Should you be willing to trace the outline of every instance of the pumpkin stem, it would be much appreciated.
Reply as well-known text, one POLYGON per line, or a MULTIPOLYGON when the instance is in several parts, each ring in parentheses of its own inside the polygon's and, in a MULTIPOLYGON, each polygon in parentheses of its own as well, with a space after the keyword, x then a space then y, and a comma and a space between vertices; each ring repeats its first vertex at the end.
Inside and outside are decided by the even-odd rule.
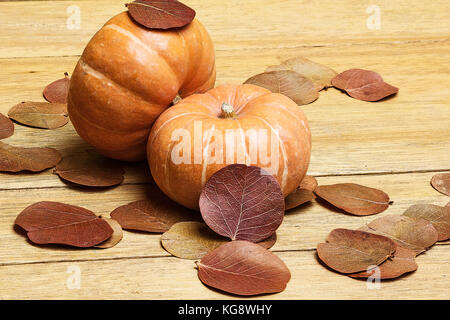
POLYGON ((177 104, 178 102, 182 100, 182 98, 178 92, 177 94, 173 100, 172 102, 172 106, 177 104))
POLYGON ((221 108, 222 112, 221 117, 224 118, 235 118, 236 116, 233 106, 229 105, 231 104, 223 103, 221 108))

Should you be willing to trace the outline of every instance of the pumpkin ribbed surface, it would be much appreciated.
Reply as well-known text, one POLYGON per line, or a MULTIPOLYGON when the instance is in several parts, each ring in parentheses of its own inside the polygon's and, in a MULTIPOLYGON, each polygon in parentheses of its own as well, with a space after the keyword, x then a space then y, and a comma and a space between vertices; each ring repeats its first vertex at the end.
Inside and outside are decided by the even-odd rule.
POLYGON ((147 145, 147 155, 152 175, 155 181, 164 193, 177 202, 189 208, 198 209, 198 202, 202 187, 212 174, 229 164, 236 163, 260 166, 273 174, 279 183, 285 196, 291 192, 298 186, 305 175, 309 164, 311 147, 311 135, 306 117, 298 105, 286 96, 270 92, 266 89, 252 85, 222 85, 203 94, 196 94, 183 99, 179 103, 163 112, 152 128, 147 145), (234 111, 228 117, 224 117, 224 111, 234 111))
POLYGON ((215 78, 215 60, 213 44, 205 28, 195 19, 188 25, 182 28, 164 31, 147 29, 136 24, 129 16, 126 11, 110 19, 94 36, 85 49, 71 77, 68 101, 69 117, 79 135, 103 154, 112 158, 130 161, 145 159, 145 146, 151 126, 157 117, 167 108, 178 93, 183 97, 200 92, 204 92, 214 86, 215 78))

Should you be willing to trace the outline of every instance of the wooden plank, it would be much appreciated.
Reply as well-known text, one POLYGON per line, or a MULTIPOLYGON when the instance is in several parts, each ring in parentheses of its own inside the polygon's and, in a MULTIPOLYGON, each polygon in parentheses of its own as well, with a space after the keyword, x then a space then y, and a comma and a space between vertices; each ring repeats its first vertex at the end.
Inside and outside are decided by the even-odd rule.
MULTIPOLYGON (((59 263, 51 263, 5 266, 0 266, 0 299, 184 299, 233 299, 238 297, 224 294, 206 287, 198 280, 194 261, 174 258, 145 258, 143 259, 127 259, 86 262, 79 261, 59 263)), ((415 272, 393 281, 382 281, 380 289, 369 289, 366 281, 353 279, 333 272, 318 263, 315 251, 285 252, 276 254, 289 266, 292 277, 285 291, 277 294, 253 297, 257 299, 424 299, 448 299, 450 292, 449 278, 450 272, 448 265, 450 254, 448 246, 439 246, 416 258, 420 268, 415 272)))
MULTIPOLYGON (((372 3, 358 0, 343 0, 338 3, 330 1, 300 1, 296 0, 282 1, 277 0, 219 1, 186 0, 185 3, 196 9, 199 20, 203 22, 210 32, 218 50, 241 50, 245 48, 289 48, 311 46, 340 46, 352 43, 363 43, 434 40, 446 39, 450 33, 450 22, 447 15, 450 4, 445 0, 435 0, 430 2, 403 0, 394 1, 379 0, 376 4, 380 14, 380 22, 379 29, 366 26, 370 17, 376 15, 376 11, 369 11, 372 3)), ((88 40, 110 17, 124 10, 124 1, 99 0, 95 1, 31 1, 26 3, 27 10, 23 10, 23 2, 0 2, 0 19, 2 26, 0 33, 0 57, 22 57, 76 55, 80 54, 88 40), (79 8, 80 23, 78 28, 71 18, 79 8)))
MULTIPOLYGON (((322 91, 318 100, 312 104, 302 107, 308 116, 313 136, 313 148, 310 173, 316 175, 357 174, 366 173, 450 170, 450 131, 448 127, 450 112, 448 105, 450 90, 447 85, 449 73, 445 54, 450 50, 450 41, 430 44, 374 44, 368 54, 366 46, 349 46, 341 48, 337 58, 335 50, 326 47, 306 48, 233 51, 222 51, 217 54, 218 74, 217 84, 232 83, 241 83, 252 75, 262 72, 268 66, 287 58, 303 55, 341 71, 354 66, 379 71, 389 83, 401 87, 398 96, 379 103, 369 103, 353 99, 334 89, 322 91), (358 56, 358 63, 353 62, 358 56)), ((1 59, 0 80, 0 112, 6 114, 13 105, 23 100, 42 101, 42 90, 49 82, 62 76, 64 71, 71 71, 78 57, 60 57, 56 58, 35 58, 1 59)), ((63 155, 81 151, 90 147, 79 138, 71 125, 55 130, 45 130, 25 127, 17 124, 15 134, 4 142, 24 146, 48 145, 61 151, 63 155)), ((49 170, 40 174, 0 174, 0 189, 65 186, 49 170)), ((148 175, 142 173, 142 167, 127 166, 126 183, 147 182, 148 175)))
MULTIPOLYGON (((198 17, 209 30, 217 48, 218 84, 229 82, 240 83, 250 76, 263 71, 267 66, 297 55, 303 55, 341 71, 353 67, 372 69, 380 72, 389 83, 400 87, 400 95, 379 103, 366 103, 352 99, 334 89, 323 92, 316 103, 303 107, 309 119, 313 134, 313 151, 310 174, 320 175, 319 184, 354 182, 382 189, 396 202, 383 215, 403 212, 408 206, 418 203, 446 204, 449 200, 428 185, 434 171, 450 170, 449 90, 447 85, 449 73, 448 62, 450 23, 447 16, 450 4, 447 0, 428 2, 401 0, 393 2, 386 0, 377 1, 381 15, 381 29, 371 30, 366 26, 369 3, 356 0, 331 1, 265 0, 203 2, 199 0, 186 0, 187 4, 197 9, 198 17), (366 175, 372 173, 409 172, 417 173, 366 175)), ((206 288, 197 279, 193 261, 172 258, 160 247, 158 235, 126 231, 123 241, 114 248, 103 250, 31 245, 13 226, 14 220, 22 209, 36 201, 51 200, 81 205, 105 216, 117 206, 146 197, 149 175, 143 164, 127 166, 126 182, 119 187, 98 191, 67 186, 48 170, 40 174, 0 174, 0 282, 0 298, 53 298, 57 299, 140 298, 195 299, 234 298, 206 288), (80 290, 70 290, 66 285, 71 267, 80 267, 82 281, 80 290)), ((42 100, 42 88, 65 71, 70 72, 88 40, 109 17, 124 10, 123 1, 84 0, 80 1, 36 1, 22 2, 0 2, 0 41, 0 112, 5 113, 13 104, 25 100, 42 100), (81 15, 80 29, 68 29, 67 24, 70 5, 79 6, 81 15)), ((293 275, 287 290, 280 294, 260 297, 273 299, 447 299, 450 293, 448 264, 450 255, 448 243, 438 245, 418 258, 419 271, 398 280, 383 282, 381 290, 368 290, 365 282, 339 275, 320 265, 315 255, 315 248, 333 228, 357 228, 378 216, 357 217, 335 211, 318 201, 288 212, 278 232, 278 241, 273 249, 288 265, 293 275)), ((4 141, 14 144, 28 146, 45 144, 58 148, 64 155, 90 148, 76 134, 70 125, 54 131, 27 128, 16 124, 16 135, 4 141)))
MULTIPOLYGON (((73 188, 55 188, 33 189, 7 190, 0 191, 1 212, 0 217, 0 265, 23 263, 47 262, 79 260, 116 259, 122 258, 162 256, 168 255, 160 246, 160 235, 134 232, 126 232, 122 241, 115 247, 106 250, 96 249, 76 249, 53 246, 36 246, 29 243, 25 235, 12 228, 16 217, 24 208, 33 203, 46 200, 57 201, 81 206, 91 210, 97 214, 108 216, 111 211, 117 207, 132 201, 144 199, 148 190, 145 185, 123 185, 105 192, 73 188)), ((400 214, 411 205, 419 203, 432 203, 444 205, 449 201, 447 197, 434 190, 429 183, 432 173, 417 173, 413 174, 371 175, 330 177, 319 177, 319 184, 328 184, 344 182, 353 182, 384 190, 389 194, 394 203, 389 209, 377 216, 358 217, 342 213, 320 203, 316 202, 292 210, 287 213, 282 225, 277 232, 277 242, 273 249, 277 251, 296 250, 313 250, 318 243, 323 241, 331 230, 335 228, 358 228, 378 217, 388 214, 400 214)))

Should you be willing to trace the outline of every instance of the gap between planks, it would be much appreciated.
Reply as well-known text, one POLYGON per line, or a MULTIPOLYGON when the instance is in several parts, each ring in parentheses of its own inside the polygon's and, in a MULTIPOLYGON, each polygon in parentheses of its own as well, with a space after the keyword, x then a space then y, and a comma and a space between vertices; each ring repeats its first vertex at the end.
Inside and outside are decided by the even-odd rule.
MULTIPOLYGON (((383 40, 379 41, 346 43, 333 44, 329 43, 323 44, 299 45, 290 46, 286 45, 280 46, 253 47, 247 48, 233 48, 225 49, 215 48, 215 51, 223 53, 230 52, 243 52, 247 51, 249 52, 261 50, 272 50, 293 49, 291 50, 300 49, 323 48, 332 48, 355 47, 367 46, 386 45, 394 45, 392 46, 408 44, 434 44, 438 43, 445 44, 450 42, 450 38, 445 37, 443 38, 435 39, 429 38, 431 39, 407 40, 399 40, 393 39, 390 41, 383 40)), ((77 58, 82 57, 80 53, 75 55, 69 55, 47 56, 46 55, 29 57, 30 56, 0 57, 0 60, 19 59, 24 59, 67 58, 77 58)), ((31 1, 29 0, 16 0, 19 1, 31 1)), ((54 1, 52 0, 39 0, 42 1, 54 1)))
MULTIPOLYGON (((315 177, 341 177, 364 176, 370 176, 391 175, 404 174, 427 173, 433 173, 450 172, 450 167, 445 169, 414 170, 402 171, 384 171, 370 172, 350 173, 346 173, 320 174, 312 175, 315 177)), ((0 191, 39 190, 44 189, 61 189, 68 188, 68 185, 61 185, 59 186, 51 186, 35 187, 13 188, 0 188, 0 191)), ((124 186, 143 185, 153 185, 153 182, 134 182, 136 183, 128 182, 130 183, 125 183, 119 184, 124 186)))
MULTIPOLYGON (((0 268, 5 267, 13 266, 30 265, 55 264, 56 263, 67 263, 69 262, 74 263, 108 261, 134 260, 145 259, 165 259, 178 258, 168 253, 165 255, 150 255, 134 256, 114 257, 108 258, 86 259, 72 259, 70 260, 66 259, 50 260, 42 261, 22 262, 4 263, 0 263, 0 268)), ((308 249, 289 249, 281 250, 283 249, 275 250, 269 250, 274 253, 284 253, 307 252, 312 252, 316 251, 316 248, 312 248, 308 249)), ((450 242, 442 242, 432 245, 435 246, 446 246, 450 245, 450 242)), ((195 261, 201 259, 185 259, 179 258, 177 259, 184 260, 188 260, 195 261)), ((427 251, 433 249, 431 248, 421 254, 425 254, 427 251)))
MULTIPOLYGON (((167 253, 166 255, 151 255, 133 256, 115 257, 107 258, 85 259, 72 259, 74 260, 63 259, 39 261, 25 262, 0 263, 0 268, 6 266, 24 265, 47 264, 57 263, 78 262, 82 262, 105 261, 126 260, 149 259, 158 259, 177 258, 171 254, 167 253)), ((311 252, 317 250, 314 248, 309 249, 300 249, 292 250, 294 249, 278 250, 269 250, 274 253, 295 252, 311 252)), ((183 260, 191 260, 193 261, 201 259, 186 259, 178 258, 183 260)))

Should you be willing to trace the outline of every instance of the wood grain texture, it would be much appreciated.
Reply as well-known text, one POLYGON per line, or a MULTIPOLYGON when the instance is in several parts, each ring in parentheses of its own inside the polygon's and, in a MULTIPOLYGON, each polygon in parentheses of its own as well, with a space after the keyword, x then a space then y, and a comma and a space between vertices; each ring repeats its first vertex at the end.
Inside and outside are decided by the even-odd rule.
MULTIPOLYGON (((430 187, 429 182, 434 173, 450 171, 450 113, 449 64, 450 38, 449 2, 445 0, 426 2, 417 0, 377 1, 380 11, 380 29, 370 30, 365 23, 371 14, 366 11, 371 3, 358 0, 326 1, 274 0, 222 1, 186 0, 209 31, 215 44, 217 56, 217 84, 241 83, 269 66, 299 55, 324 64, 340 72, 352 68, 370 69, 380 73, 387 82, 400 88, 398 96, 376 103, 358 101, 332 88, 322 92, 315 103, 302 107, 309 120, 313 137, 313 148, 309 174, 319 176, 319 184, 354 182, 386 191, 395 203, 377 217, 354 217, 338 211, 318 200, 289 211, 277 233, 278 240, 272 250, 284 260, 292 272, 292 279, 283 293, 256 298, 271 299, 446 299, 450 296, 450 246, 445 241, 417 258, 419 270, 398 280, 383 282, 380 290, 367 290, 366 282, 339 275, 322 266, 317 259, 314 248, 335 228, 357 228, 383 215, 400 214, 412 204, 427 203, 444 205, 450 200, 430 187)), ((117 246, 104 250, 32 245, 13 225, 15 217, 28 205, 43 200, 59 201, 84 207, 100 215, 108 215, 115 207, 146 197, 151 179, 145 162, 137 165, 125 165, 126 175, 123 185, 101 191, 79 188, 65 184, 49 170, 39 174, 0 174, 0 283, 0 299, 121 299, 220 299, 235 298, 206 288, 198 281, 193 262, 170 257, 160 246, 159 235, 125 231, 123 239, 117 246), (82 288, 70 290, 67 286, 71 267, 80 267, 82 288)), ((0 111, 4 114, 16 103, 27 100, 43 101, 42 90, 49 83, 72 71, 84 47, 96 31, 112 16, 124 10, 126 1, 91 0, 71 1, 0 1, 0 41, 0 111), (68 29, 69 7, 80 10, 80 29, 68 29)), ((78 137, 70 124, 55 130, 34 129, 15 124, 16 133, 4 142, 20 146, 48 146, 57 148, 64 156, 91 148, 78 137)))
MULTIPOLYGON (((429 40, 435 41, 450 33, 450 21, 447 14, 448 0, 435 0, 431 2, 400 0, 394 2, 389 0, 379 0, 376 4, 380 9, 381 24, 379 29, 372 30, 367 27, 367 20, 373 13, 365 12, 372 3, 358 0, 341 0, 338 4, 332 1, 264 0, 254 0, 242 1, 238 0, 207 2, 200 0, 187 0, 183 2, 197 10, 197 18, 208 28, 217 50, 242 50, 242 48, 290 48, 310 46, 331 46, 364 43, 429 40), (229 32, 232 25, 233 32, 229 32)), ((21 57, 44 56, 79 55, 90 38, 111 16, 125 10, 124 4, 128 1, 87 0, 83 1, 38 1, 26 2, 27 10, 23 11, 22 2, 0 2, 0 19, 3 28, 0 39, 4 45, 0 49, 0 57, 21 57), (73 22, 70 17, 76 11, 68 12, 70 6, 78 6, 80 14, 79 28, 72 28, 73 22), (32 34, 34 41, 29 41, 32 34)))
MULTIPOLYGON (((9 285, 0 287, 0 296, 4 299, 140 299, 178 299, 182 298, 197 299, 234 299, 238 297, 214 291, 204 286, 198 279, 194 261, 167 257, 159 258, 125 259, 86 262, 80 261, 7 266, 1 268, 0 281, 9 285), (80 289, 70 289, 71 278, 79 271, 80 278, 80 289), (157 272, 157 277, 150 276, 157 272)), ((394 281, 381 282, 381 289, 368 289, 365 281, 350 278, 331 271, 318 263, 315 251, 282 252, 277 254, 286 264, 290 270, 292 277, 284 292, 277 294, 252 297, 256 299, 424 299, 448 299, 450 288, 448 284, 448 246, 440 246, 417 258, 419 270, 394 281)))
MULTIPOLYGON (((57 201, 80 206, 90 210, 99 215, 109 216, 110 212, 118 206, 137 200, 144 199, 149 189, 143 184, 131 184, 117 187, 105 192, 75 188, 54 188, 32 189, 6 190, 0 191, 0 201, 2 205, 0 219, 0 253, 0 265, 78 260, 114 259, 123 258, 169 256, 160 246, 160 235, 140 232, 124 231, 123 240, 116 246, 107 250, 91 249, 82 250, 52 246, 35 246, 28 242, 25 236, 13 228, 13 224, 16 217, 25 207, 39 201, 57 201)), ((335 228, 356 229, 378 217, 390 214, 402 214, 410 205, 422 203, 431 203, 439 205, 446 205, 447 197, 439 193, 428 184, 433 173, 417 173, 415 174, 345 176, 333 177, 322 177, 318 178, 319 185, 357 181, 360 184, 384 190, 394 202, 387 210, 376 216, 355 217, 328 206, 319 200, 313 202, 289 211, 286 215, 281 226, 277 231, 277 241, 272 250, 276 251, 297 250, 314 250, 318 243, 324 241, 331 230, 335 228)))
MULTIPOLYGON (((377 70, 388 82, 401 87, 398 95, 385 101, 373 103, 356 100, 333 88, 321 92, 319 99, 312 104, 302 107, 309 120, 313 137, 312 155, 310 173, 314 175, 321 175, 450 170, 450 131, 448 125, 450 118, 450 90, 447 85, 449 72, 446 54, 450 49, 450 41, 442 43, 422 44, 378 44, 372 46, 373 52, 368 56, 366 46, 342 46, 337 59, 335 50, 327 47, 292 49, 247 50, 244 56, 242 52, 224 51, 217 53, 218 84, 231 83, 241 83, 252 75, 262 72, 267 66, 297 55, 303 55, 341 71, 355 65, 354 58, 358 57, 357 67, 377 70)), ((0 112, 5 113, 15 104, 24 100, 42 100, 42 90, 46 84, 59 77, 66 71, 70 72, 77 60, 76 56, 55 58, 34 58, 0 59, 4 67, 0 71, 0 112)), ((70 125, 54 130, 40 130, 17 125, 15 134, 4 142, 25 146, 33 146, 44 141, 46 145, 58 149, 63 155, 89 148, 70 125)), ((49 171, 40 175, 20 175, 3 177, 0 189, 35 185, 48 187, 64 185, 49 171)), ((130 166, 125 183, 144 182, 144 176, 130 166)))

